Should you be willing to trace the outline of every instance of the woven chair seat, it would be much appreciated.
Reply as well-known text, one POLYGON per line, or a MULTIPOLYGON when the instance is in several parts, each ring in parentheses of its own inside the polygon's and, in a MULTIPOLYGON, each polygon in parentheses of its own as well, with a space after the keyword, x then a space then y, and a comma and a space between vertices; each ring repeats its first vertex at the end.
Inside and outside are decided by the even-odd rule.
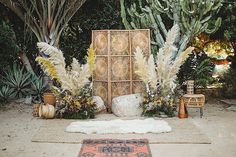
POLYGON ((185 103, 186 107, 195 107, 199 108, 200 107, 204 107, 205 103, 205 96, 202 94, 185 94, 184 96, 183 94, 184 105, 185 103))

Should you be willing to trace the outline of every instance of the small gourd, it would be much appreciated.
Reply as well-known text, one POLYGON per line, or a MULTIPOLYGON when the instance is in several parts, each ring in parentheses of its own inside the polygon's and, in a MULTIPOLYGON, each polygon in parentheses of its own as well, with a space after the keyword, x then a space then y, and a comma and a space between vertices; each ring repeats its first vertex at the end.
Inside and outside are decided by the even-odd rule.
POLYGON ((44 105, 45 104, 41 105, 40 104, 39 111, 39 117, 49 119, 54 118, 55 114, 55 107, 52 105, 48 104, 44 105))

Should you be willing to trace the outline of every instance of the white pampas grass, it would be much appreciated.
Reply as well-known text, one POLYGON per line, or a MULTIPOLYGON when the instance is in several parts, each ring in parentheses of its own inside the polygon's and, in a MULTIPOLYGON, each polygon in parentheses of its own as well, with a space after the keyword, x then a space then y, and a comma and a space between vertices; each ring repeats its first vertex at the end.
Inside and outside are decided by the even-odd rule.
POLYGON ((145 84, 148 84, 149 77, 148 74, 148 65, 146 60, 146 56, 145 58, 140 47, 137 47, 136 50, 134 58, 135 58, 135 66, 137 67, 135 71, 135 72, 141 79, 145 84))
POLYGON ((149 59, 148 60, 148 80, 149 80, 148 82, 150 83, 150 87, 153 89, 156 89, 157 83, 157 77, 156 68, 153 55, 150 55, 149 59))
POLYGON ((53 64, 61 64, 62 67, 65 67, 66 66, 64 57, 62 51, 58 49, 57 48, 50 45, 44 42, 39 42, 38 41, 37 46, 41 52, 45 52, 44 53, 50 56, 50 60, 53 62, 55 63, 53 64))
POLYGON ((179 32, 179 28, 178 25, 174 25, 171 29, 167 34, 166 40, 166 44, 173 45, 175 41, 176 37, 177 36, 179 32))
POLYGON ((176 87, 176 80, 177 76, 176 76, 180 68, 180 67, 187 58, 194 48, 192 47, 187 48, 185 51, 180 54, 176 56, 177 49, 174 43, 177 36, 179 32, 179 28, 178 25, 174 25, 171 30, 167 33, 167 36, 166 41, 163 47, 159 49, 159 52, 157 53, 156 60, 154 58, 151 54, 147 62, 146 59, 143 55, 142 52, 141 48, 137 48, 135 54, 135 62, 137 69, 135 73, 140 76, 140 80, 141 78, 145 84, 150 86, 153 93, 157 92, 162 94, 162 96, 167 96, 171 94, 173 94, 174 90, 176 87))
POLYGON ((79 93, 81 88, 85 86, 86 84, 90 82, 88 78, 92 75, 91 74, 89 71, 89 66, 88 64, 82 65, 80 65, 77 59, 73 58, 73 61, 70 67, 66 67, 65 60, 62 51, 48 44, 43 42, 38 42, 37 45, 40 51, 44 52, 45 54, 49 55, 49 58, 47 58, 54 66, 57 72, 58 76, 58 81, 60 82, 62 90, 67 90, 71 92, 72 95, 75 95, 79 93))

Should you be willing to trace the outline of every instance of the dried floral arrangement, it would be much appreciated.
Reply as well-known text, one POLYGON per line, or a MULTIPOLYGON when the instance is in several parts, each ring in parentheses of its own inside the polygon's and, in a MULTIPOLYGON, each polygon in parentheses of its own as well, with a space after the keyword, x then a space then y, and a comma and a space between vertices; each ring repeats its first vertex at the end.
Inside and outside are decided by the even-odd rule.
POLYGON ((62 51, 48 44, 40 41, 37 45, 40 51, 44 52, 48 56, 47 58, 43 57, 37 57, 36 60, 40 65, 46 74, 53 80, 55 85, 52 86, 52 91, 57 97, 59 101, 57 105, 56 112, 56 117, 64 118, 83 119, 90 118, 94 118, 96 106, 92 99, 92 91, 90 78, 92 74, 94 67, 94 59, 95 61, 94 53, 95 53, 92 47, 88 48, 87 59, 87 64, 82 65, 74 58, 70 66, 66 66, 65 59, 63 55, 62 51))
POLYGON ((179 91, 178 85, 176 80, 178 71, 179 71, 180 67, 188 57, 194 48, 189 46, 183 53, 177 54, 178 49, 175 45, 175 39, 177 38, 179 31, 178 25, 174 25, 167 35, 166 41, 163 47, 159 49, 156 58, 152 55, 148 58, 146 58, 139 47, 136 48, 135 57, 135 64, 137 68, 135 72, 146 85, 146 93, 144 93, 144 101, 142 105, 143 111, 143 115, 148 116, 158 116, 163 113, 169 116, 174 116, 174 112, 176 108, 174 104, 176 99, 179 95, 180 89, 179 91))

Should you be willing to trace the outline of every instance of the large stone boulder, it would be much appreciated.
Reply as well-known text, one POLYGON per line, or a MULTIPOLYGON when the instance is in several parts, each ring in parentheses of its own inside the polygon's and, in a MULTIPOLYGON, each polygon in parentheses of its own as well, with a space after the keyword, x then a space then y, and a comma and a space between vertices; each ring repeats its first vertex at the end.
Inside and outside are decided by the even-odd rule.
POLYGON ((101 97, 97 96, 93 96, 93 100, 95 103, 97 108, 96 112, 99 113, 107 112, 106 111, 106 107, 104 103, 104 102, 101 97))
POLYGON ((142 112, 142 107, 141 109, 140 105, 143 101, 143 98, 141 94, 130 94, 132 95, 127 95, 121 96, 114 98, 113 97, 112 104, 112 111, 116 116, 121 117, 141 116, 142 112))

